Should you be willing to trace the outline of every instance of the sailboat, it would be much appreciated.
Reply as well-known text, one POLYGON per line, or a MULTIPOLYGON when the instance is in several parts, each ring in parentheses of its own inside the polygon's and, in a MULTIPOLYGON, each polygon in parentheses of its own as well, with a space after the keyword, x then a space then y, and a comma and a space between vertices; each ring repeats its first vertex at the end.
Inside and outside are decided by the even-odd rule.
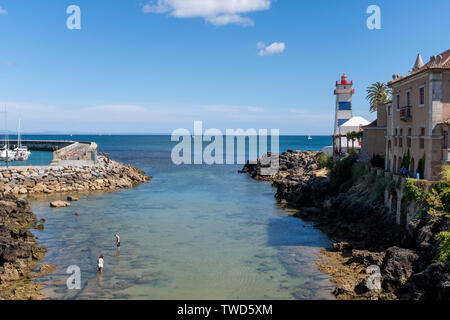
POLYGON ((309 134, 308 139, 308 140, 312 140, 312 138, 309 134))
POLYGON ((7 118, 6 107, 4 112, 5 114, 5 133, 4 146, 0 153, 0 159, 1 161, 5 161, 7 162, 15 160, 15 152, 9 148, 9 144, 7 126, 7 118))
POLYGON ((21 131, 20 133, 21 125, 21 120, 19 117, 18 132, 18 146, 13 150, 15 153, 15 160, 20 161, 27 161, 31 153, 26 146, 22 146, 21 141, 21 131))

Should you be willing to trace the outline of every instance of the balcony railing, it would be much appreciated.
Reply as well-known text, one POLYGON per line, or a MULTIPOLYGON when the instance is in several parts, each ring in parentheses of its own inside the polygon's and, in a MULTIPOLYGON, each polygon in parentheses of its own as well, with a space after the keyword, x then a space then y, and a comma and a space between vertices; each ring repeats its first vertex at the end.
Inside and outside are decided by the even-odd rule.
POLYGON ((407 106, 400 108, 400 119, 404 121, 408 121, 412 120, 412 115, 411 108, 412 110, 411 106, 407 106))

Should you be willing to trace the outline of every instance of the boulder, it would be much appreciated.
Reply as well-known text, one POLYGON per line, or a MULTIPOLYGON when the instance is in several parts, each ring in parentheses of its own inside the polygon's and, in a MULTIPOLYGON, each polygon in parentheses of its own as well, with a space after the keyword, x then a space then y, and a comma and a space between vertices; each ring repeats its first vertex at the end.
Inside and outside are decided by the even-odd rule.
POLYGON ((50 206, 56 208, 65 207, 69 207, 71 203, 59 200, 56 201, 54 201, 50 203, 50 206))
POLYGON ((404 285, 413 274, 417 265, 419 259, 419 255, 415 252, 411 250, 397 247, 392 247, 388 249, 387 248, 386 252, 381 269, 382 276, 383 282, 383 286, 390 289, 404 285))
POLYGON ((78 201, 78 197, 74 196, 68 196, 67 199, 67 201, 78 201))

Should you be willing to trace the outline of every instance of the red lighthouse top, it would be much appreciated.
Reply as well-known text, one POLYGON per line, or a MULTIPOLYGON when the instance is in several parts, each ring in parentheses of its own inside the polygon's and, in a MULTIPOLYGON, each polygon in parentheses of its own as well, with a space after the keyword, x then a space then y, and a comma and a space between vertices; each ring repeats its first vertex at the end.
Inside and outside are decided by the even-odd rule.
MULTIPOLYGON (((341 84, 345 85, 348 84, 349 84, 347 80, 347 75, 344 73, 341 77, 341 79, 340 84, 337 80, 336 83, 336 85, 341 84)), ((353 81, 351 81, 350 83, 352 86, 353 82, 353 81)))

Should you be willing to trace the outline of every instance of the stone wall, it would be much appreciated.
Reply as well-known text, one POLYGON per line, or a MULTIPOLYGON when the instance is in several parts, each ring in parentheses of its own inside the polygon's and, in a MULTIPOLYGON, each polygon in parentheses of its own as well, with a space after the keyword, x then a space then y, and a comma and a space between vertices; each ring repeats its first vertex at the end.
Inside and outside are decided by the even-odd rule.
MULTIPOLYGON (((63 148, 72 144, 76 142, 75 141, 63 140, 22 140, 21 143, 23 146, 27 146, 29 150, 46 151, 54 151, 63 148)), ((13 139, 14 140, 9 140, 10 147, 18 144, 18 141, 13 139)))
MULTIPOLYGON (((384 175, 386 178, 391 179, 395 182, 395 186, 394 190, 385 190, 384 201, 384 205, 389 209, 391 213, 395 215, 397 224, 404 228, 407 228, 410 222, 416 219, 418 219, 421 213, 422 207, 421 205, 413 201, 409 202, 404 200, 404 189, 407 178, 399 175, 388 172, 384 172, 383 170, 378 170, 377 175, 384 175)), ((415 180, 416 185, 419 184, 425 189, 430 189, 435 182, 436 181, 420 180, 415 180)))
POLYGON ((7 194, 19 195, 48 194, 64 192, 81 192, 101 190, 111 190, 129 188, 141 183, 148 181, 151 177, 147 176, 144 172, 130 165, 126 165, 103 157, 98 157, 98 163, 93 165, 78 166, 68 165, 60 166, 26 167, 22 167, 0 168, 0 192, 7 194))

